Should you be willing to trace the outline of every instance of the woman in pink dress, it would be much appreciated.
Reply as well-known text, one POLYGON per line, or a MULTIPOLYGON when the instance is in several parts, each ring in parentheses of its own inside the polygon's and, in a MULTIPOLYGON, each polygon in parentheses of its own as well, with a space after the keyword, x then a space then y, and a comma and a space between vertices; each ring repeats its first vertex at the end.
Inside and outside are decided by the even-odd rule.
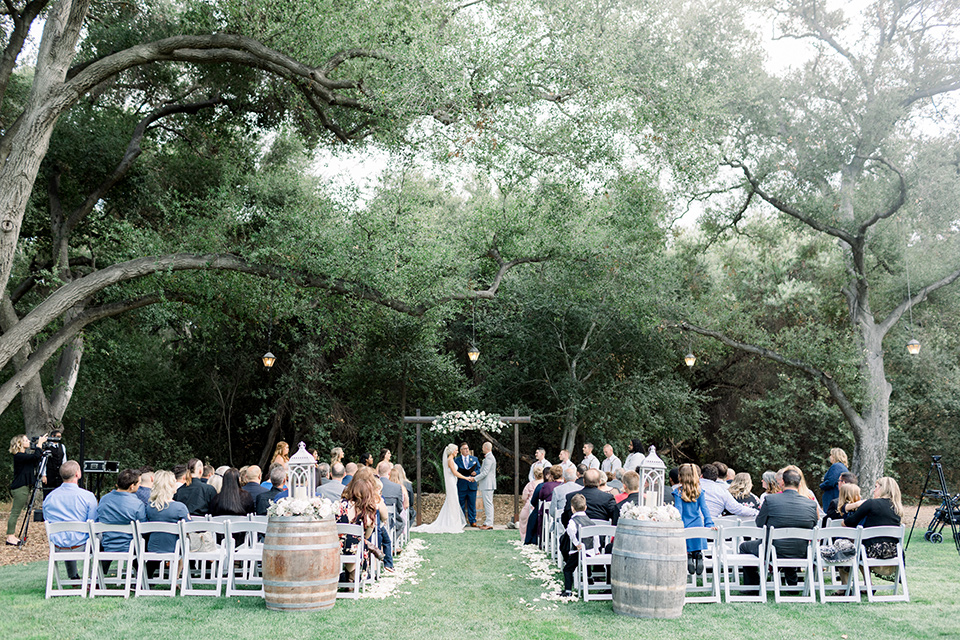
POLYGON ((529 482, 524 488, 522 494, 523 506, 520 512, 519 519, 519 528, 521 539, 524 538, 528 519, 532 511, 532 506, 530 500, 534 490, 538 485, 542 483, 543 475, 543 467, 535 467, 533 471, 534 473, 534 480, 529 482))

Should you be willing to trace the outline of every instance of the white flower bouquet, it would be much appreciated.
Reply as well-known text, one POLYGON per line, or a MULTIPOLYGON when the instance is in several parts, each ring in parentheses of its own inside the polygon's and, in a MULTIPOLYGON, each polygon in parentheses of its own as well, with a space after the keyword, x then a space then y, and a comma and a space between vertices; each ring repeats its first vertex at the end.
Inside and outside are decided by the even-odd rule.
POLYGON ((667 505, 656 507, 652 507, 631 503, 622 505, 620 518, 644 521, 662 522, 681 521, 681 516, 680 511, 673 506, 667 505))
POLYGON ((287 517, 298 516, 311 517, 315 519, 324 519, 332 517, 334 513, 334 503, 325 497, 316 497, 308 499, 302 498, 285 497, 275 502, 271 502, 266 514, 271 517, 287 517))
POLYGON ((482 411, 455 411, 442 413, 432 424, 430 428, 433 432, 444 434, 451 434, 469 430, 484 430, 491 433, 500 433, 505 425, 497 415, 487 414, 482 411))

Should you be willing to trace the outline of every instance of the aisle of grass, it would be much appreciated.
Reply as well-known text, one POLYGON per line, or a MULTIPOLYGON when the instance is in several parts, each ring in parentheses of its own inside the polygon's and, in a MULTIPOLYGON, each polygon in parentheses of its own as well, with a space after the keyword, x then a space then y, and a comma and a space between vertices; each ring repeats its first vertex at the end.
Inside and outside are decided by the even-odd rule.
POLYGON ((505 638, 518 640, 645 637, 654 638, 833 638, 864 639, 960 637, 956 621, 960 615, 960 560, 952 544, 935 545, 914 540, 909 553, 909 576, 912 601, 906 604, 760 605, 752 604, 688 605, 680 619, 668 621, 636 620, 614 615, 609 602, 559 604, 537 602, 532 610, 526 605, 542 594, 540 583, 526 579, 527 571, 512 543, 514 532, 467 532, 461 535, 424 536, 428 544, 418 576, 419 584, 401 586, 399 599, 340 601, 327 613, 285 614, 266 611, 262 600, 254 598, 99 598, 91 601, 74 598, 43 600, 46 563, 0 568, 0 638, 203 638, 266 638, 287 636, 307 638, 388 638, 392 640, 486 639, 505 638))

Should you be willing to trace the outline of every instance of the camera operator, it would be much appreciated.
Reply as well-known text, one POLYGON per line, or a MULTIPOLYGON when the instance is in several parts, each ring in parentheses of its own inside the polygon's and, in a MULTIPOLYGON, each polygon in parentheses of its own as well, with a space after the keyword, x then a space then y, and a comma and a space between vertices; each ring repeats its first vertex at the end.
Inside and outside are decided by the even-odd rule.
POLYGON ((13 500, 10 516, 8 520, 6 541, 6 545, 17 545, 19 541, 15 534, 20 513, 26 505, 30 497, 30 493, 36 480, 37 467, 42 458, 42 448, 47 439, 47 435, 41 436, 34 445, 24 433, 13 438, 10 445, 9 452, 14 455, 14 477, 10 488, 13 500))
POLYGON ((62 443, 62 431, 58 428, 50 431, 49 436, 43 448, 51 453, 41 466, 40 472, 44 486, 44 495, 47 495, 62 484, 60 469, 62 464, 66 459, 66 451, 65 447, 62 443))

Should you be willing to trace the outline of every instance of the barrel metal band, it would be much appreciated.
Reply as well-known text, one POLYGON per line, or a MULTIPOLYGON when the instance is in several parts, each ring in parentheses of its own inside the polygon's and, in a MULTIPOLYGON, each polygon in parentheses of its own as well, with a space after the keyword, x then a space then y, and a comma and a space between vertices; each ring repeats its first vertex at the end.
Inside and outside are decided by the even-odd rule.
MULTIPOLYGON (((263 586, 290 587, 323 586, 338 583, 339 581, 339 575, 338 577, 314 581, 300 581, 302 580, 292 581, 263 580, 263 586)), ((275 596, 278 594, 272 594, 275 596)))
POLYGON ((299 550, 315 550, 338 549, 340 548, 339 543, 326 543, 328 544, 310 545, 276 545, 264 544, 263 549, 266 550, 270 550, 285 551, 290 550, 294 551, 299 550))
POLYGON ((666 561, 684 562, 686 559, 684 556, 643 553, 614 549, 612 555, 616 557, 621 557, 645 560, 654 560, 659 562, 666 561))

